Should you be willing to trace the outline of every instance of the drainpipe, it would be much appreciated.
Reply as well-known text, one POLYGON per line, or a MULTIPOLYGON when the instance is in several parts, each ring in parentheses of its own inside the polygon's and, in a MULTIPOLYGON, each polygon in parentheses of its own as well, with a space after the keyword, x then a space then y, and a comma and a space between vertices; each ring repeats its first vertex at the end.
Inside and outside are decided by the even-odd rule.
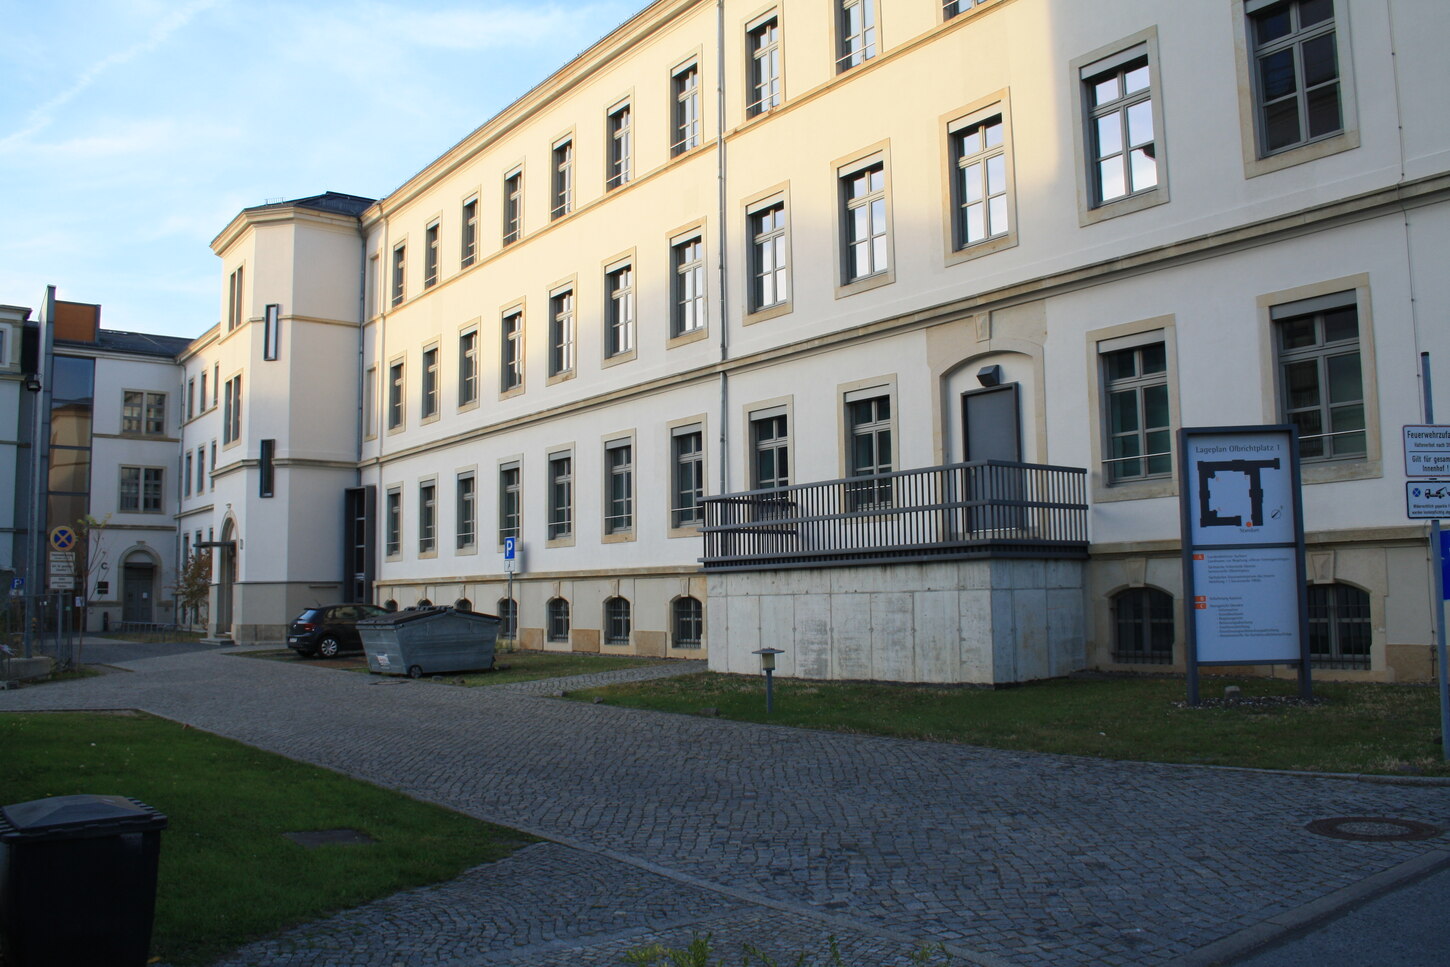
MULTIPOLYGON (((723 365, 729 358, 728 268, 726 255, 728 242, 727 222, 727 169, 725 131, 725 25, 723 0, 717 0, 717 163, 718 207, 717 214, 718 236, 717 251, 720 297, 720 360, 723 365)), ((723 495, 729 491, 728 458, 729 448, 728 374, 722 364, 720 378, 719 449, 719 493, 723 495)))

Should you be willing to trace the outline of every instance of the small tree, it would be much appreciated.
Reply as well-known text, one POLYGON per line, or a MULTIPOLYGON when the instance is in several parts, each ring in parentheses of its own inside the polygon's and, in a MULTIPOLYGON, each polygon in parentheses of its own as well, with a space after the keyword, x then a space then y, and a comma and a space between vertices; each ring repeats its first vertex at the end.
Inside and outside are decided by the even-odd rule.
POLYGON ((208 605, 212 572, 212 553, 208 550, 195 552, 183 565, 179 571, 174 590, 179 607, 185 612, 190 611, 196 620, 200 620, 208 605))

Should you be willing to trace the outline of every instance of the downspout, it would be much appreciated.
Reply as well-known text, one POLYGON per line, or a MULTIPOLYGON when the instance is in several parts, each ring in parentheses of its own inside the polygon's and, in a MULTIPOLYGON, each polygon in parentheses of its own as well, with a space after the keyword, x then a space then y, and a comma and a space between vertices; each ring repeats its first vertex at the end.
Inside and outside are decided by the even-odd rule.
POLYGON ((729 360, 729 314, 727 252, 728 238, 727 223, 727 174, 725 128, 725 37, 724 0, 716 0, 717 24, 717 165, 718 200, 717 220, 718 230, 717 257, 719 272, 720 361, 719 442, 719 494, 729 493, 728 455, 729 451, 729 397, 728 374, 724 365, 729 360))
POLYGON ((367 275, 368 256, 366 232, 359 215, 358 228, 360 239, 360 267, 358 305, 358 336, 356 372, 357 408, 355 427, 355 453, 357 466, 355 470, 355 486, 362 486, 361 465, 366 416, 365 411, 365 350, 367 275))

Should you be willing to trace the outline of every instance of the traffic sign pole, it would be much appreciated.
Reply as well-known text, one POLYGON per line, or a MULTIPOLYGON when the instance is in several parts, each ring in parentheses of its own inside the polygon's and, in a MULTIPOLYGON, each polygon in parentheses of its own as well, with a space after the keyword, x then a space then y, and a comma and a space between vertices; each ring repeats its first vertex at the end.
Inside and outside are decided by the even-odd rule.
MULTIPOLYGON (((1445 590, 1442 583, 1440 593, 1433 595, 1436 633, 1436 644, 1437 670, 1440 698, 1442 759, 1450 763, 1450 671, 1447 667, 1447 640, 1445 622, 1445 590)), ((1434 424, 1431 373, 1429 352, 1421 352, 1424 417, 1426 424, 1434 424)), ((1432 566, 1439 563, 1441 540, 1440 520, 1437 516, 1431 520, 1430 546, 1432 566)))

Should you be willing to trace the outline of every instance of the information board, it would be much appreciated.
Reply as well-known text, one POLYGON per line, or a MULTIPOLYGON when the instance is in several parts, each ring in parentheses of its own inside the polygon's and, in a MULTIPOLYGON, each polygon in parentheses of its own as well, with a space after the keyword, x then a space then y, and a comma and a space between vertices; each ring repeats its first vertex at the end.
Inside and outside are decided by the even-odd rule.
POLYGON ((1421 424, 1417 425, 1407 425, 1403 427, 1403 439, 1406 475, 1410 477, 1450 477, 1450 426, 1421 424))
POLYGON ((1406 482, 1406 516, 1411 519, 1450 519, 1450 481, 1434 481, 1419 480, 1406 482))
POLYGON ((1187 633, 1191 699, 1196 701, 1196 666, 1220 664, 1300 663, 1303 686, 1307 691, 1307 609, 1297 433, 1293 426, 1183 428, 1179 433, 1179 464, 1185 587, 1191 603, 1187 633))

